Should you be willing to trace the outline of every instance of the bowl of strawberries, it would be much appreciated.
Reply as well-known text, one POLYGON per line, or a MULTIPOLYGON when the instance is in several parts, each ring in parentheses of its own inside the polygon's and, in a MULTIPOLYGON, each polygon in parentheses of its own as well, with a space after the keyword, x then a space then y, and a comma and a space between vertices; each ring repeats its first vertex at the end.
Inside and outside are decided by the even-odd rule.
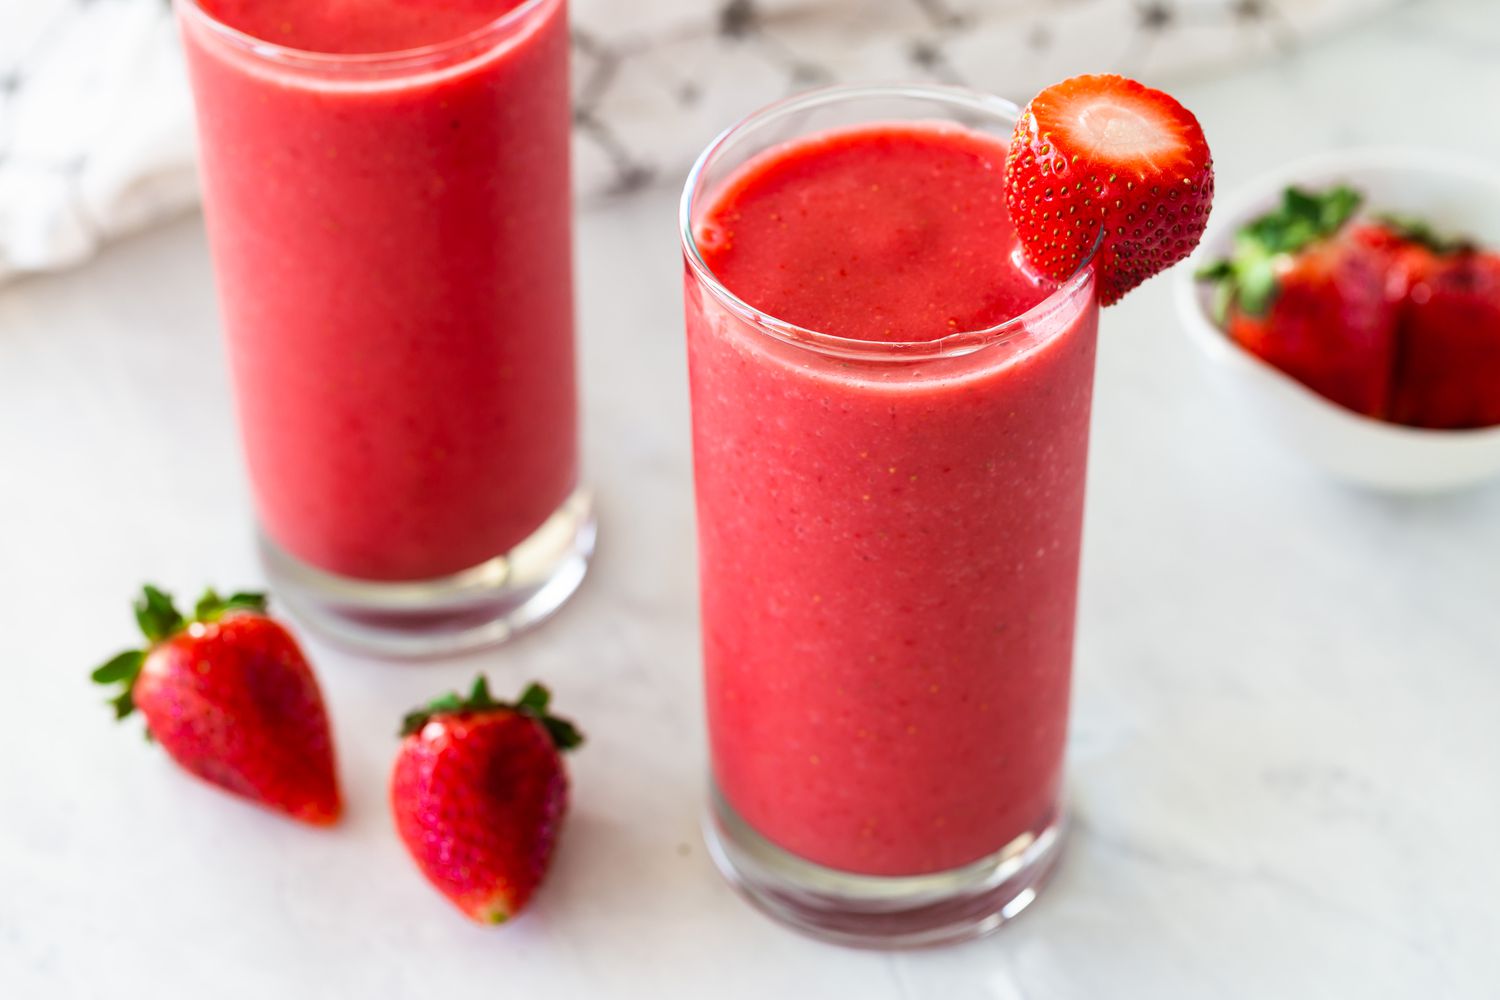
POLYGON ((1406 494, 1468 487, 1500 473, 1500 171, 1485 164, 1418 150, 1351 150, 1307 160, 1263 178, 1218 211, 1189 267, 1178 273, 1177 300, 1183 323, 1233 395, 1291 447, 1345 482, 1406 494))

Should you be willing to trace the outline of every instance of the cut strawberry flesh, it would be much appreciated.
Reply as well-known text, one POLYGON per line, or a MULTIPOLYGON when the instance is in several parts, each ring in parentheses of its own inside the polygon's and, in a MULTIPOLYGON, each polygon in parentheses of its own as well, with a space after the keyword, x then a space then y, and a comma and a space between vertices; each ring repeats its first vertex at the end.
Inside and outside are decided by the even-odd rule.
POLYGON ((1152 101, 1139 99, 1128 93, 1111 92, 1105 96, 1091 89, 1076 90, 1069 89, 1034 103, 1038 114, 1055 123, 1059 138, 1070 148, 1104 165, 1155 172, 1170 169, 1173 162, 1187 163, 1185 152, 1192 142, 1184 123, 1152 101))
POLYGON ((1018 120, 1007 164, 1008 205, 1023 247, 1033 266, 1056 281, 1066 280, 1092 255, 1102 304, 1110 305, 1135 286, 1188 255, 1201 237, 1212 201, 1213 174, 1210 154, 1197 119, 1170 96, 1120 76, 1078 76, 1040 92, 1018 120))

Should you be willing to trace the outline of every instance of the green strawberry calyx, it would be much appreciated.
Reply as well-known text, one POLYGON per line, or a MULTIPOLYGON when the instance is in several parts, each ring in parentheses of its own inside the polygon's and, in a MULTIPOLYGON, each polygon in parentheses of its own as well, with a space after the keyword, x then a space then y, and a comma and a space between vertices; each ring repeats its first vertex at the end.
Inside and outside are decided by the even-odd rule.
POLYGON ((1275 297, 1280 272, 1289 258, 1312 244, 1333 236, 1354 216, 1364 197, 1350 186, 1338 185, 1320 193, 1293 186, 1285 188, 1280 206, 1246 223, 1235 235, 1231 255, 1202 267, 1195 276, 1214 285, 1213 314, 1217 323, 1225 322, 1233 305, 1250 315, 1263 315, 1275 297))
POLYGON ((1420 245, 1440 256, 1475 251, 1476 242, 1469 237, 1448 235, 1441 233, 1425 220, 1414 216, 1391 213, 1383 213, 1375 217, 1376 221, 1405 241, 1420 245))
POLYGON ((225 597, 208 588, 195 604, 192 619, 185 618, 177 608, 170 594, 148 583, 134 604, 135 618, 147 642, 146 647, 123 651, 94 670, 91 677, 94 682, 103 685, 122 685, 121 690, 108 703, 114 708, 117 719, 123 719, 134 711, 133 689, 147 655, 156 646, 166 641, 191 624, 216 622, 231 612, 265 613, 267 609, 266 595, 254 592, 237 592, 225 597))
POLYGON ((402 737, 415 735, 432 719, 450 715, 499 711, 514 712, 531 717, 541 724, 559 751, 573 750, 584 742, 584 736, 571 721, 548 713, 551 692, 540 683, 530 683, 515 702, 498 701, 491 695, 486 675, 479 674, 467 696, 451 691, 403 717, 400 733, 402 737))

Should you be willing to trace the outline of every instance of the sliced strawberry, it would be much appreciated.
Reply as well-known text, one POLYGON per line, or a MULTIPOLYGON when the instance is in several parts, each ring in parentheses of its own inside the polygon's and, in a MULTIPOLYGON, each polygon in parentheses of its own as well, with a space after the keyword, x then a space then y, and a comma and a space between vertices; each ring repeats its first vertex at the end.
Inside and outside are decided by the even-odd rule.
POLYGON ((569 722, 548 714, 549 693, 541 685, 531 684, 515 704, 493 700, 482 674, 467 697, 452 693, 405 717, 402 731, 404 739, 392 773, 390 795, 398 833, 426 878, 473 920, 483 923, 502 923, 525 907, 548 869, 567 804, 568 782, 559 752, 578 746, 583 738, 569 722))
POLYGON ((1007 194, 1011 217, 1028 258, 1037 269, 1057 281, 1067 280, 1091 255, 1096 265, 1101 303, 1109 305, 1142 282, 1187 256, 1199 241, 1207 222, 1214 190, 1212 160, 1201 127, 1194 116, 1169 95, 1118 75, 1079 76, 1047 88, 1034 98, 1017 121, 1007 162, 1007 194))
POLYGON ((1416 265, 1405 307, 1402 346, 1397 364, 1393 419, 1413 426, 1454 429, 1500 425, 1500 254, 1463 251, 1443 256, 1427 254, 1424 263, 1416 265))
POLYGON ((261 805, 317 826, 336 822, 341 810, 328 720, 319 686, 294 638, 267 614, 264 595, 241 593, 223 599, 210 589, 198 602, 192 620, 183 619, 167 593, 148 585, 134 610, 149 647, 121 653, 93 672, 96 683, 124 686, 112 702, 118 719, 140 710, 150 735, 177 763, 200 778, 261 805))

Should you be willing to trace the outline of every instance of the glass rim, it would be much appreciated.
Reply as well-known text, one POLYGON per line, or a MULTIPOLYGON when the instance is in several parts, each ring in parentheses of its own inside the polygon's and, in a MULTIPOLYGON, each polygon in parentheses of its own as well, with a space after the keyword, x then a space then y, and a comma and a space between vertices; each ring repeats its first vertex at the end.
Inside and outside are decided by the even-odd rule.
POLYGON ((397 71, 428 68, 448 56, 471 48, 486 38, 509 31, 552 0, 525 0, 474 29, 452 38, 421 46, 377 52, 332 53, 286 45, 261 38, 221 21, 203 7, 202 0, 172 0, 173 5, 184 18, 191 18, 219 39, 240 51, 260 60, 294 68, 327 72, 368 73, 372 71, 397 71))
POLYGON ((861 99, 904 98, 923 100, 964 108, 1014 123, 1023 109, 1003 98, 961 86, 915 83, 891 85, 830 85, 804 91, 755 110, 721 131, 702 151, 688 173, 679 204, 679 234, 686 262, 698 281, 730 311, 767 334, 795 346, 833 356, 854 359, 903 361, 961 356, 1007 340, 1061 308, 1094 280, 1093 261, 1103 234, 1072 275, 1030 308, 997 324, 982 328, 955 332, 926 341, 870 341, 836 336, 785 321, 746 302, 721 282, 702 257, 691 216, 695 197, 701 193, 703 176, 716 154, 741 134, 800 112, 861 99))

